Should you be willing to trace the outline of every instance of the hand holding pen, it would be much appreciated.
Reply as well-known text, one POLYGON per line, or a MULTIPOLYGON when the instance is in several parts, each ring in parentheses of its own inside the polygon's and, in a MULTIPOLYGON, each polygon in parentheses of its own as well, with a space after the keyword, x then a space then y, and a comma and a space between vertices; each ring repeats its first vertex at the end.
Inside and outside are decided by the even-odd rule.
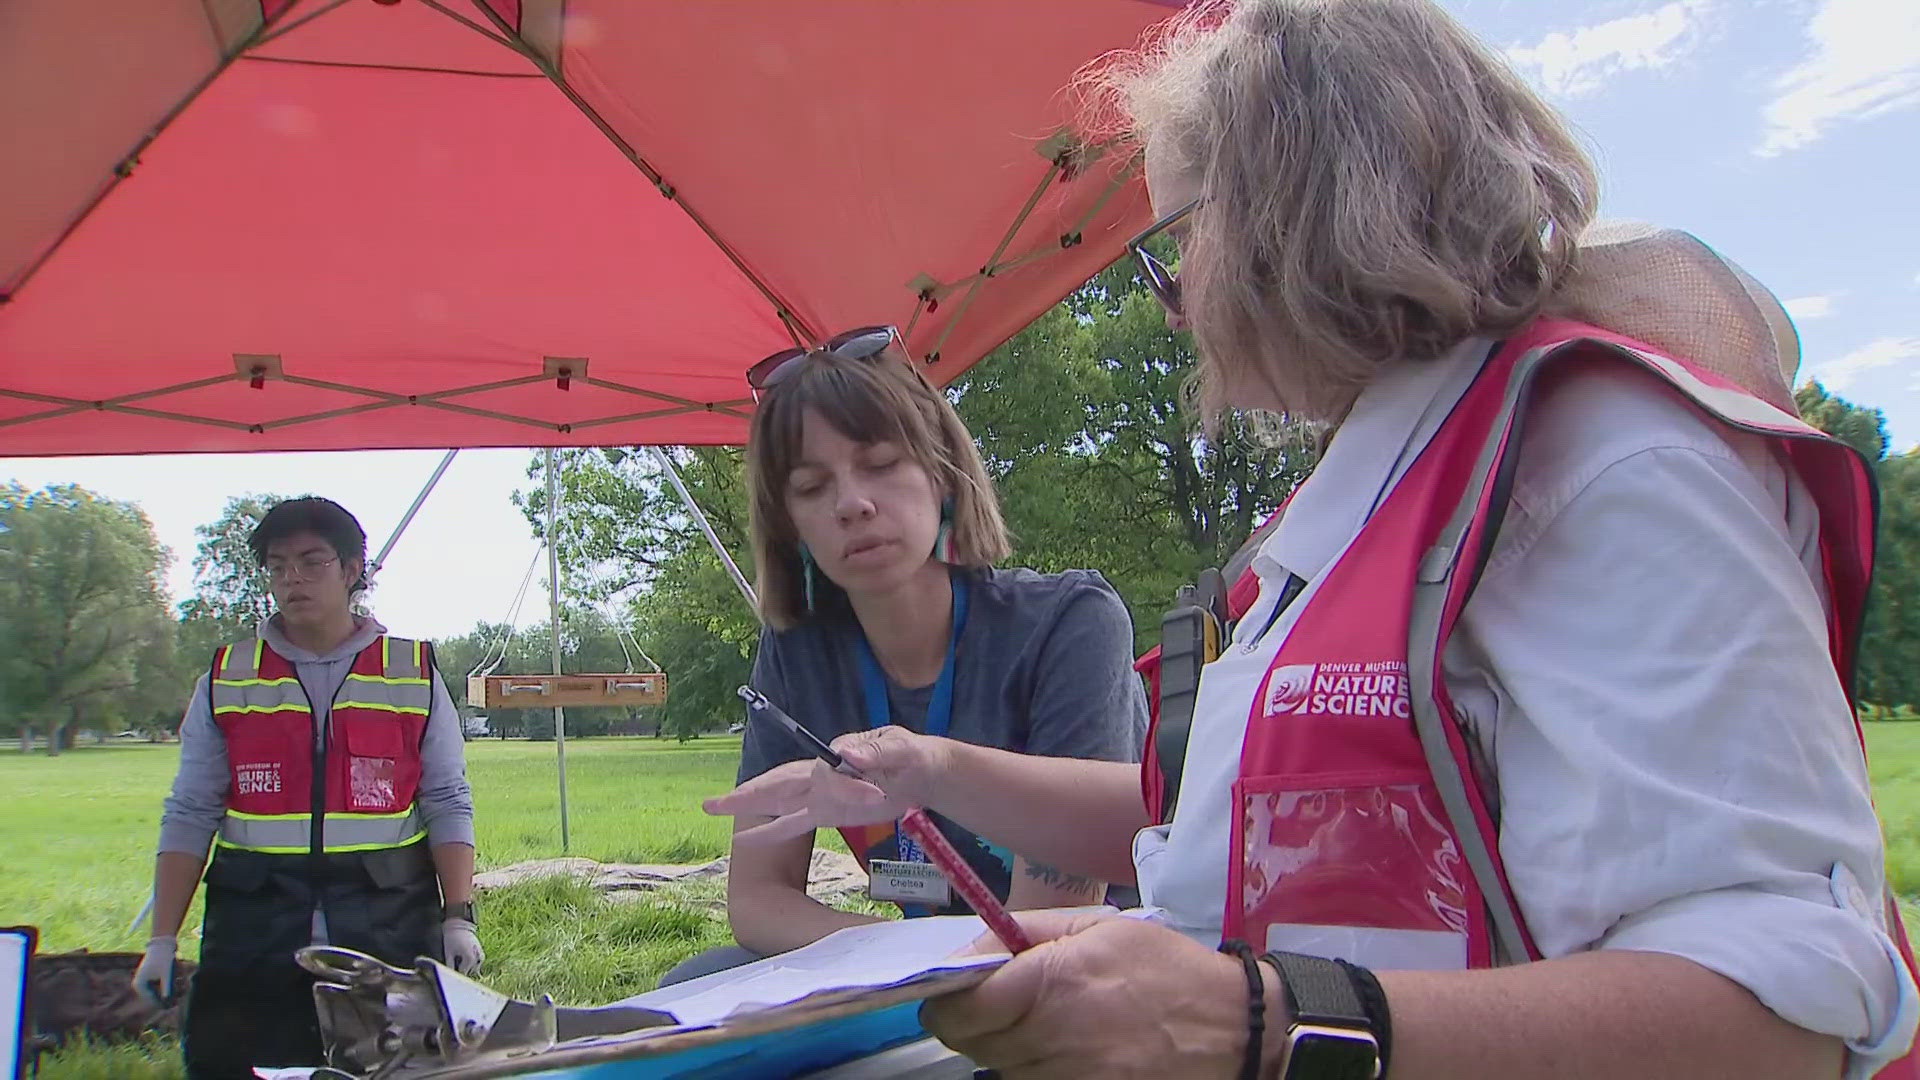
MULTIPOLYGON (((813 806, 783 812, 771 825, 799 818, 788 828, 810 830, 816 827, 873 824, 898 818, 900 831, 916 843, 953 887, 1013 954, 1032 947, 1025 934, 998 900, 941 832, 923 808, 898 805, 846 763, 842 756, 761 694, 744 685, 737 693, 747 703, 752 719, 782 728, 831 770, 860 784, 844 814, 831 821, 817 818, 823 807, 813 806), (884 810, 888 817, 873 817, 884 810)), ((791 777, 773 777, 774 770, 761 779, 773 778, 749 796, 746 785, 731 794, 706 802, 707 813, 739 813, 741 803, 753 801, 780 803, 781 785, 795 788, 789 795, 798 794, 800 775, 791 765, 780 768, 795 772, 791 777)), ((806 783, 807 795, 814 796, 813 783, 806 783)), ((745 830, 737 836, 744 839, 755 830, 745 830)))

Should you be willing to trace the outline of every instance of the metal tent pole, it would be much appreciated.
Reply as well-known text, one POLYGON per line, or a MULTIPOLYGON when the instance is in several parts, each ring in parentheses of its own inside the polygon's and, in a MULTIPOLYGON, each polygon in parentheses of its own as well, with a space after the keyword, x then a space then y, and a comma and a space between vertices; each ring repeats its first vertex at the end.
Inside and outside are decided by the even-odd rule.
POLYGON ((689 493, 668 456, 661 447, 649 447, 655 460, 661 468, 678 494, 683 504, 696 521, 709 543, 732 577, 736 585, 753 610, 758 611, 757 596, 718 538, 707 518, 689 493))
POLYGON ((450 449, 445 454, 393 532, 378 553, 366 568, 365 575, 370 582, 380 569, 413 519, 458 453, 458 449, 450 449))
MULTIPOLYGON (((558 491, 555 449, 549 446, 546 450, 546 466, 548 499, 547 546, 550 583, 550 621, 553 674, 557 677, 561 674, 560 606, 557 548, 557 517, 558 491)), ((560 825, 563 855, 570 851, 565 743, 564 708, 556 704, 553 708, 558 766, 560 825)))

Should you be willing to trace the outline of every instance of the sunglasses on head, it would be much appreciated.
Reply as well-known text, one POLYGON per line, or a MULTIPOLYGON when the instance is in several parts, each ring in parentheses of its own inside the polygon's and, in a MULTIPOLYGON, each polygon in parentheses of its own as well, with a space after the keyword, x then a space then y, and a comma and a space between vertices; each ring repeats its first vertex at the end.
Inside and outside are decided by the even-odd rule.
POLYGON ((1197 199, 1159 219, 1128 243, 1128 247, 1141 269, 1146 284, 1168 313, 1177 316, 1184 316, 1181 304, 1181 289, 1177 274, 1148 250, 1146 244, 1189 217, 1199 203, 1197 199))
POLYGON ((789 348, 771 354, 748 369, 747 381, 757 400, 760 393, 774 386, 797 370, 808 357, 818 354, 828 354, 842 359, 855 360, 869 359, 882 353, 900 336, 897 328, 889 325, 876 325, 851 330, 830 338, 817 349, 789 348))

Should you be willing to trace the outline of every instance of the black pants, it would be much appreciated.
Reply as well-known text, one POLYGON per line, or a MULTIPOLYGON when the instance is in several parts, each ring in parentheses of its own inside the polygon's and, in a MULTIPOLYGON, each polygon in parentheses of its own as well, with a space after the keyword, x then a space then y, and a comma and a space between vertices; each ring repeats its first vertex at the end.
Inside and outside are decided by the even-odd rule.
POLYGON ((254 1080, 253 1066, 322 1066, 325 1062, 313 996, 314 978, 290 962, 258 965, 245 971, 199 968, 189 990, 183 1026, 183 1052, 188 1080, 254 1080))

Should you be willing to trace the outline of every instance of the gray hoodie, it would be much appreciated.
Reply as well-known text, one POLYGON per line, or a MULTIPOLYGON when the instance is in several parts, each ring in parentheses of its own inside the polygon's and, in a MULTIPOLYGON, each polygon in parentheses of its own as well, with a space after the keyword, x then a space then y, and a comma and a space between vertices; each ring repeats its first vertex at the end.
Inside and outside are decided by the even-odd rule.
MULTIPOLYGON (((158 847, 161 852, 174 851, 204 857, 225 813, 229 779, 226 743, 212 716, 207 675, 203 674, 195 685, 180 728, 181 759, 170 796, 165 800, 158 847)), ((432 673, 432 705, 422 743, 422 776, 416 799, 427 824, 429 844, 474 843, 472 796, 464 771, 464 744, 460 720, 438 671, 432 673)), ((281 656, 291 662, 317 718, 316 734, 323 742, 330 724, 331 704, 359 652, 387 630, 371 617, 357 617, 355 633, 326 655, 315 654, 288 641, 277 613, 260 627, 258 635, 281 656)))

